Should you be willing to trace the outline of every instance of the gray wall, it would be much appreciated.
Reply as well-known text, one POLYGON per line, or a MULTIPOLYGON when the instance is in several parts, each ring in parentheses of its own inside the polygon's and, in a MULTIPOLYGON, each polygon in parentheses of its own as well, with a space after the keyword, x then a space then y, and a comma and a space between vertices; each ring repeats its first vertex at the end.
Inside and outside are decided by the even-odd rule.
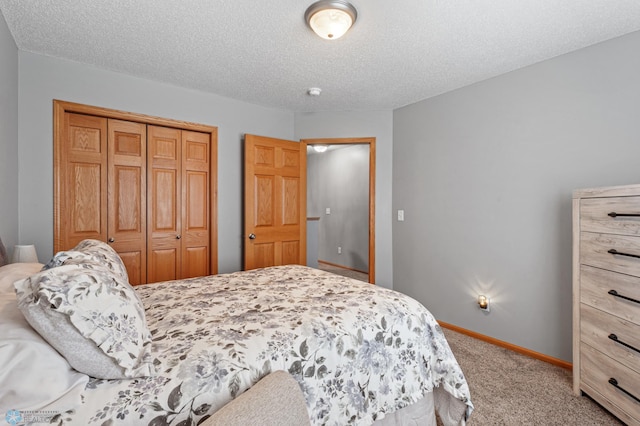
POLYGON ((53 189, 52 100, 57 99, 155 116, 194 122, 218 127, 218 192, 219 272, 226 272, 242 269, 242 138, 245 133, 288 139, 293 138, 294 116, 292 112, 254 105, 214 95, 137 78, 73 62, 25 52, 19 52, 20 76, 19 141, 20 238, 22 242, 35 243, 42 260, 52 256, 53 234, 53 189))
POLYGON ((323 138, 376 137, 375 230, 375 276, 377 284, 389 288, 393 287, 392 223, 391 218, 392 182, 393 112, 387 111, 349 112, 334 111, 330 112, 304 113, 295 113, 295 130, 294 135, 296 139, 323 138))
POLYGON ((571 192, 577 188, 638 183, 640 176, 640 32, 628 35, 399 109, 394 112, 393 179, 393 210, 405 209, 405 222, 393 222, 394 288, 420 300, 438 319, 565 360, 571 360, 571 251, 571 192), (493 300, 490 314, 478 310, 475 297, 482 292, 493 300))
POLYGON ((307 216, 320 217, 318 229, 318 259, 366 272, 368 271, 369 229, 369 144, 342 146, 323 153, 310 153, 307 157, 307 216), (330 208, 330 214, 326 215, 326 208, 330 208), (338 253, 337 247, 341 247, 342 252, 338 253))
POLYGON ((17 180, 18 178, 18 51, 4 19, 0 12, 0 163, 0 236, 9 253, 14 245, 19 243, 19 201, 17 180))

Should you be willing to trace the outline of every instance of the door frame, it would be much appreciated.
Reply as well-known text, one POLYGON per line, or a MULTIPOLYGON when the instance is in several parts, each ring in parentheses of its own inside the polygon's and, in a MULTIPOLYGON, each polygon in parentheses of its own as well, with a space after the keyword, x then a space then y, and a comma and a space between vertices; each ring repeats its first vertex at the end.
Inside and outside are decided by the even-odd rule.
POLYGON ((368 256, 369 264, 369 272, 368 270, 369 283, 375 283, 375 170, 376 152, 375 147, 376 141, 376 137, 365 137, 361 138, 325 138, 301 139, 300 141, 304 146, 305 152, 308 145, 316 145, 321 144, 325 145, 354 144, 369 144, 369 252, 368 256))

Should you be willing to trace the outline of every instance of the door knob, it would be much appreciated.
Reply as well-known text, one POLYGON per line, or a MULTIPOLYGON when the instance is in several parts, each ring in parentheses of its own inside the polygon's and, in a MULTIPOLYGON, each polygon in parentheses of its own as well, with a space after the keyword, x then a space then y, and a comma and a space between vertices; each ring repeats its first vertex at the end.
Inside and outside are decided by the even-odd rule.
POLYGON ((179 239, 177 240, 181 239, 181 235, 178 234, 176 237, 176 239, 179 239))
POLYGON ((256 238, 256 235, 252 233, 250 233, 248 237, 252 240, 256 238))
POLYGON ((112 237, 107 240, 109 241, 107 242, 112 243, 116 240, 112 237))

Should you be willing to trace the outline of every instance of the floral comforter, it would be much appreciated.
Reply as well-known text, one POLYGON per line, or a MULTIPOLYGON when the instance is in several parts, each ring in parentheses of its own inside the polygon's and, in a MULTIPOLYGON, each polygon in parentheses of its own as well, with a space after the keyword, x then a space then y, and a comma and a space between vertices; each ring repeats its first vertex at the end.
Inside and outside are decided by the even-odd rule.
POLYGON ((342 425, 367 425, 389 413, 411 404, 439 385, 454 398, 467 404, 467 416, 473 408, 466 381, 438 325, 429 312, 415 300, 397 292, 302 266, 284 266, 135 287, 145 306, 147 323, 153 335, 153 353, 156 359, 157 374, 152 377, 124 380, 90 380, 83 404, 76 412, 66 413, 65 423, 127 425, 136 424, 153 426, 198 424, 272 371, 285 369, 297 379, 305 395, 311 424, 342 425))

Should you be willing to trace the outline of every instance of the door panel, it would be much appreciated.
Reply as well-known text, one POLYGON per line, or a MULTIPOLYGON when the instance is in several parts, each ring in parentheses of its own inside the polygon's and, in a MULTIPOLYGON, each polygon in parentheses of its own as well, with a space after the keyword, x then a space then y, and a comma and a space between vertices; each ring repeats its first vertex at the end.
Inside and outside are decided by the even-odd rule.
POLYGON ((181 249, 182 265, 181 278, 187 278, 208 275, 210 274, 210 264, 209 260, 210 254, 210 199, 211 195, 210 186, 210 138, 208 134, 190 131, 182 131, 182 149, 184 154, 182 158, 182 178, 184 185, 182 196, 182 231, 183 235, 181 249))
MULTIPOLYGON (((299 149, 294 150, 292 149, 282 149, 282 167, 283 173, 292 173, 292 175, 297 176, 299 175, 300 161, 300 153, 299 149)), ((299 145, 298 141, 293 143, 295 143, 299 145)))
POLYGON ((103 181, 104 169, 101 164, 90 164, 78 162, 73 162, 70 164, 71 172, 67 177, 67 188, 71 191, 69 201, 73 203, 70 210, 72 214, 70 218, 72 225, 69 246, 72 247, 85 238, 94 238, 99 239, 103 233, 103 222, 105 218, 101 213, 101 207, 103 203, 104 186, 103 181))
POLYGON ((295 178, 289 177, 282 177, 282 202, 283 206, 282 215, 282 224, 286 226, 288 225, 297 226, 301 226, 299 205, 300 179, 296 177, 295 178))
POLYGON ((306 264, 306 151, 301 143, 252 135, 245 135, 245 213, 244 221, 245 225, 244 264, 245 269, 252 269, 269 266, 289 264, 306 264))
POLYGON ((179 256, 179 250, 174 247, 168 247, 164 248, 162 243, 160 243, 151 250, 148 257, 149 263, 148 274, 149 282, 157 282, 177 279, 177 272, 179 268, 178 260, 179 256))
POLYGON ((252 265, 251 263, 252 268, 245 267, 245 269, 253 269, 266 267, 270 266, 274 266, 276 264, 275 255, 275 243, 258 243, 253 245, 252 250, 252 265))
POLYGON ((196 247, 191 245, 183 250, 183 263, 182 267, 184 278, 203 276, 209 275, 208 268, 209 263, 208 260, 208 255, 209 251, 207 246, 196 247))
POLYGON ((107 241, 121 257, 128 273, 130 284, 135 285, 146 283, 147 278, 146 269, 146 238, 147 231, 146 218, 146 125, 139 123, 108 119, 108 161, 109 165, 108 194, 108 234, 107 241))
POLYGON ((294 264, 299 263, 298 260, 300 257, 300 246, 299 241, 282 241, 282 264, 294 264))
POLYGON ((148 159, 147 163, 149 184, 147 217, 148 223, 148 265, 147 270, 148 282, 154 282, 179 279, 180 275, 181 255, 180 246, 181 240, 181 222, 179 218, 181 211, 181 194, 178 189, 181 185, 180 167, 181 163, 181 130, 156 126, 148 126, 148 159))
POLYGON ((255 211, 253 223, 254 227, 269 227, 275 225, 274 185, 275 176, 259 176, 257 175, 254 177, 255 183, 254 189, 255 193, 255 201, 254 206, 255 211))
POLYGON ((196 231, 201 230, 207 231, 208 227, 207 220, 207 208, 206 199, 208 178, 207 173, 188 171, 185 173, 186 189, 186 221, 185 225, 188 230, 196 231))
POLYGON ((107 223, 106 207, 107 203, 107 158, 105 154, 107 150, 107 119, 81 114, 65 113, 64 118, 62 142, 56 146, 56 164, 60 172, 56 179, 56 195, 61 207, 56 210, 56 233, 59 237, 54 240, 54 251, 69 250, 84 239, 89 238, 106 241, 107 223))
MULTIPOLYGON (((176 170, 162 169, 153 169, 152 176, 153 208, 152 218, 153 224, 153 230, 158 233, 162 232, 171 232, 177 235, 178 231, 178 213, 177 209, 178 201, 178 182, 179 178, 176 170)), ((154 235, 158 238, 158 234, 154 235)))

